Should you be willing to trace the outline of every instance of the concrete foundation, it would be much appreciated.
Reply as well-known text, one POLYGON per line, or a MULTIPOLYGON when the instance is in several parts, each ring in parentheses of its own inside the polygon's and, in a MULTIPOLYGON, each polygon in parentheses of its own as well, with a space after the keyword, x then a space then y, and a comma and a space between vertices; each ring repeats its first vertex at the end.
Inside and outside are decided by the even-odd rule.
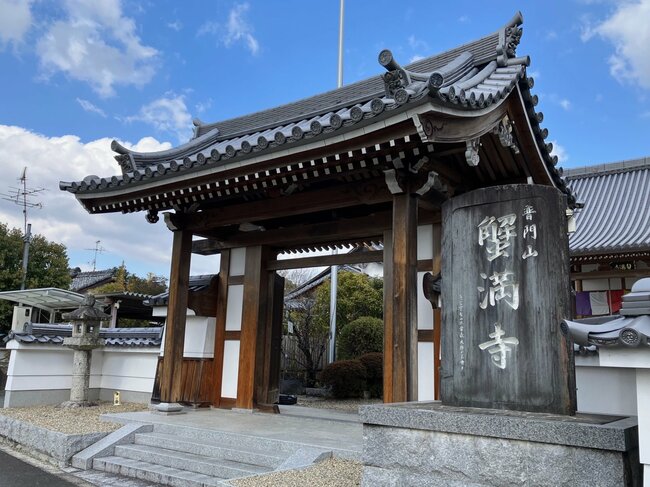
MULTIPOLYGON (((48 390, 10 390, 4 392, 4 401, 0 406, 5 408, 34 406, 37 405, 56 405, 66 401, 70 398, 70 389, 52 389, 48 390)), ((120 390, 121 398, 121 402, 127 402, 147 404, 151 401, 151 392, 120 390)), ((113 402, 113 397, 114 389, 103 389, 91 388, 88 392, 88 397, 90 401, 102 401, 113 402)))
POLYGON ((572 417, 544 414, 443 406, 437 402, 364 407, 360 410, 364 437, 363 453, 364 467, 362 486, 481 486, 524 485, 549 486, 641 486, 638 444, 637 418, 587 415, 572 417))

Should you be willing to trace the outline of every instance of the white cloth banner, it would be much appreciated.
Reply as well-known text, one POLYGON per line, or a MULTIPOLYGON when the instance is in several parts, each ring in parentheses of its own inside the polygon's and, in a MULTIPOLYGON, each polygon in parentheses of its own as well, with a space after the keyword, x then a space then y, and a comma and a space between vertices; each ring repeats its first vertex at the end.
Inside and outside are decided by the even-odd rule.
POLYGON ((607 296, 607 292, 590 292, 590 302, 592 311, 592 315, 608 315, 610 312, 607 296))

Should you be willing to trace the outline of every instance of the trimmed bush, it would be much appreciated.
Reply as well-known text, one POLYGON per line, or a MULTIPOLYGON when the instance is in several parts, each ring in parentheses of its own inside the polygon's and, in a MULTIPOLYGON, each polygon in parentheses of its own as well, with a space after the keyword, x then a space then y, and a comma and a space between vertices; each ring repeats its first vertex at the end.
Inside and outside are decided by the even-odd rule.
POLYGON ((358 360, 341 360, 328 365, 323 370, 321 374, 321 381, 327 386, 331 388, 333 396, 338 399, 361 396, 365 387, 366 369, 364 365, 358 360))
POLYGON ((371 352, 363 355, 359 357, 359 361, 363 364, 366 369, 366 388, 370 393, 371 397, 381 398, 383 395, 383 354, 378 352, 371 352))
POLYGON ((342 359, 353 359, 367 353, 376 352, 382 352, 383 348, 383 322, 381 318, 369 317, 361 317, 347 324, 341 331, 337 341, 338 347, 338 357, 342 359))

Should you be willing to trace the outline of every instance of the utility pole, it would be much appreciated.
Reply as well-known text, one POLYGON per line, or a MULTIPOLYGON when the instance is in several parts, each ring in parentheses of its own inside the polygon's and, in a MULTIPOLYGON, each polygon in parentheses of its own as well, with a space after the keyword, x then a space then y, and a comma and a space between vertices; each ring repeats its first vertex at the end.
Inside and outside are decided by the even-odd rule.
POLYGON ((21 290, 24 290, 26 285, 27 271, 29 259, 29 249, 31 241, 31 224, 28 223, 28 208, 35 208, 42 209, 42 203, 32 201, 32 197, 45 190, 44 188, 28 188, 26 175, 27 167, 24 168, 19 179, 20 184, 19 187, 10 187, 10 193, 6 194, 2 193, 0 197, 5 200, 10 201, 22 207, 23 218, 24 222, 23 245, 22 275, 21 284, 21 290))
MULTIPOLYGON (((337 302, 338 274, 338 265, 332 265, 330 269, 330 283, 331 287, 330 298, 330 337, 331 335, 328 357, 330 363, 334 362, 336 357, 337 302)), ((338 68, 337 87, 341 88, 343 84, 343 44, 344 22, 344 0, 340 0, 339 38, 338 53, 338 68)), ((333 251, 333 255, 337 254, 336 247, 333 251)))

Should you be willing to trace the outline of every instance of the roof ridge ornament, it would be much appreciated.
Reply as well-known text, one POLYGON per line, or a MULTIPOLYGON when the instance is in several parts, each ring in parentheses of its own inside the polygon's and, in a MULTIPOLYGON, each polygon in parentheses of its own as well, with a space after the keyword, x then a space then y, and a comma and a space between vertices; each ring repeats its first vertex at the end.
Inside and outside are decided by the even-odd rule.
POLYGON ((516 48, 520 42, 523 30, 520 26, 523 24, 523 14, 518 10, 513 17, 499 32, 499 43, 496 48, 496 51, 498 55, 497 62, 499 66, 509 66, 508 59, 516 57, 516 48))

